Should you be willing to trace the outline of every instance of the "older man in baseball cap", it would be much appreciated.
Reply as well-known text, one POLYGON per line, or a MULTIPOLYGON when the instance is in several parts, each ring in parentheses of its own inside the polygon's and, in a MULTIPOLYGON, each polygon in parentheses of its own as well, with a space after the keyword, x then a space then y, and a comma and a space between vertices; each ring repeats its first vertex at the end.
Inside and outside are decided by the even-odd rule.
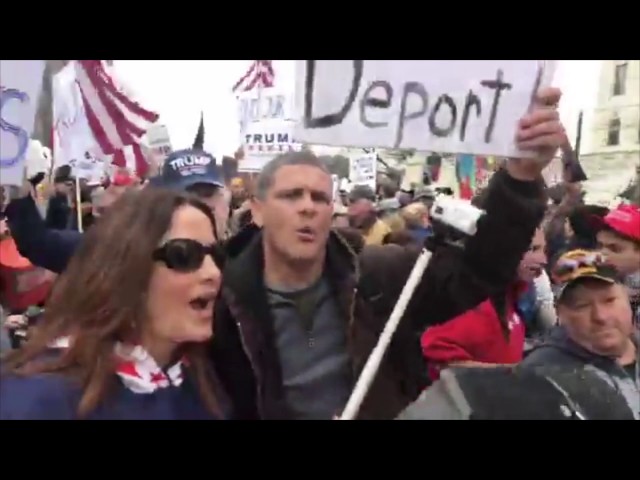
POLYGON ((574 250, 561 255, 552 272, 552 277, 557 287, 557 305, 559 324, 552 332, 548 339, 530 353, 522 363, 526 366, 549 366, 584 367, 593 371, 617 389, 626 399, 636 418, 640 420, 640 370, 638 348, 639 340, 638 331, 633 328, 633 317, 627 290, 622 282, 623 278, 615 268, 607 262, 605 256, 598 251, 574 250))
POLYGON ((615 268, 605 262, 603 255, 595 251, 575 250, 562 255, 552 273, 557 286, 558 312, 560 323, 545 342, 538 346, 517 366, 499 366, 488 368, 454 368, 442 372, 440 380, 426 390, 422 396, 398 418, 405 419, 640 419, 640 390, 638 356, 638 340, 633 331, 627 293, 615 268))

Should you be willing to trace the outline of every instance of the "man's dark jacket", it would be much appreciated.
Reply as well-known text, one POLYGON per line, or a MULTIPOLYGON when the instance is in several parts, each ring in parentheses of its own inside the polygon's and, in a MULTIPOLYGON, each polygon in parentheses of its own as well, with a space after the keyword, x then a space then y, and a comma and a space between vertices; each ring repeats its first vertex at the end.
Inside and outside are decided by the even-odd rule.
MULTIPOLYGON (((479 221, 477 234, 467 241, 465 249, 441 248, 436 251, 396 333, 359 415, 360 419, 391 419, 417 397, 426 384, 425 368, 418 339, 426 326, 444 322, 505 291, 514 279, 519 262, 544 214, 544 204, 542 182, 522 182, 513 179, 501 170, 491 180, 484 206, 486 213, 479 221)), ((261 231, 254 227, 241 232, 227 244, 227 261, 224 269, 222 294, 216 304, 212 355, 214 364, 234 404, 236 419, 291 419, 283 391, 282 375, 274 340, 273 321, 270 314, 263 277, 264 264, 261 231)), ((420 252, 420 247, 401 247, 397 245, 366 246, 358 256, 337 233, 332 233, 328 241, 325 272, 338 300, 347 336, 354 381, 360 373, 377 341, 420 252)))
POLYGON ((69 218, 72 213, 72 211, 66 194, 62 193, 56 193, 50 198, 48 203, 45 222, 47 227, 49 228, 62 230, 67 228, 69 224, 69 218))

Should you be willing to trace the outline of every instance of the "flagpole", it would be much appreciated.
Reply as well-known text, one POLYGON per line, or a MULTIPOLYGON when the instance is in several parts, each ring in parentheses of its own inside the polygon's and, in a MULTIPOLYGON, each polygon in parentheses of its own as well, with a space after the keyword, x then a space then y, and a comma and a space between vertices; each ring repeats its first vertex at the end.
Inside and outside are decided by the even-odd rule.
POLYGON ((581 143, 582 134, 583 118, 583 112, 582 109, 579 113, 578 117, 577 126, 577 130, 575 144, 575 148, 574 148, 576 160, 578 161, 579 159, 581 143))
MULTIPOLYGON (((258 82, 257 86, 258 90, 258 94, 257 98, 258 104, 258 118, 253 121, 257 121, 259 122, 261 118, 261 108, 262 104, 261 102, 263 86, 264 86, 262 73, 261 70, 258 78, 258 82)), ((262 69, 262 64, 258 63, 258 69, 262 69)), ((261 62, 259 59, 258 62, 261 62)))

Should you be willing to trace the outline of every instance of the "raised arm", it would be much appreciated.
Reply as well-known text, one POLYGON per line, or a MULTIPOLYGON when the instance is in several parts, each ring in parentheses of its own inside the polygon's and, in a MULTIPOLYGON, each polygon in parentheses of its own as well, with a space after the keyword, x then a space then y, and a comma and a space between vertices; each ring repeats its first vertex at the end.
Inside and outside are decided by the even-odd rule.
POLYGON ((76 231, 47 229, 46 225, 39 212, 32 196, 28 195, 10 202, 5 211, 11 233, 19 252, 33 264, 56 273, 62 273, 71 257, 82 239, 82 234, 76 231))
MULTIPOLYGON (((437 248, 408 308, 415 330, 421 332, 425 327, 445 322, 478 305, 495 293, 504 292, 514 281, 518 265, 543 217, 546 205, 544 198, 541 172, 551 160, 566 136, 556 109, 561 94, 558 89, 550 88, 540 91, 537 106, 520 121, 516 140, 520 148, 535 151, 538 158, 509 160, 503 169, 494 175, 485 193, 483 209, 487 212, 478 222, 477 233, 467 241, 464 249, 447 246, 437 248)), ((365 265, 364 271, 374 270, 381 279, 381 289, 391 296, 397 298, 418 255, 417 251, 396 246, 385 246, 375 249, 368 247, 364 249, 365 265), (367 269, 366 263, 374 265, 367 269)))

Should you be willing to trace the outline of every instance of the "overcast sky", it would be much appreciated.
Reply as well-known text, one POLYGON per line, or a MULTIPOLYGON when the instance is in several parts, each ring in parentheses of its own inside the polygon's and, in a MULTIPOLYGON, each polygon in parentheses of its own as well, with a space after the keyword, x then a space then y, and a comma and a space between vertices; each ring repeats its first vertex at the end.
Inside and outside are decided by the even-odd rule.
MULTIPOLYGON (((205 148, 215 155, 232 154, 239 144, 239 132, 235 98, 231 91, 232 86, 252 63, 248 60, 208 60, 204 61, 184 60, 127 60, 115 62, 115 66, 120 76, 137 95, 143 105, 160 113, 160 122, 167 125, 174 149, 189 147, 193 142, 199 121, 200 111, 204 111, 205 125, 205 148)), ((564 94, 561 106, 561 115, 571 139, 575 138, 575 129, 578 112, 585 109, 585 123, 583 131, 583 152, 588 151, 590 144, 588 128, 592 110, 595 104, 601 61, 569 60, 559 62, 554 84, 563 89, 564 94)), ((293 91, 294 79, 294 62, 290 60, 274 61, 276 81, 282 88, 293 91)))

